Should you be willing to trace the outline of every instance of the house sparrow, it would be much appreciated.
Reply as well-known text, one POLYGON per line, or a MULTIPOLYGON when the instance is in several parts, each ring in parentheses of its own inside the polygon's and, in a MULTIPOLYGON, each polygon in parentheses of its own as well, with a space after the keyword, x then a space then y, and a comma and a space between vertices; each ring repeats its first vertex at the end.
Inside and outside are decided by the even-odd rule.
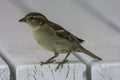
POLYGON ((64 63, 66 63, 68 61, 67 58, 71 53, 78 52, 82 52, 90 56, 99 60, 103 60, 102 59, 98 57, 80 45, 80 43, 84 42, 84 40, 80 39, 69 32, 63 28, 59 25, 53 22, 52 22, 46 18, 43 14, 36 12, 32 12, 26 15, 26 16, 19 20, 19 22, 24 22, 28 24, 30 29, 31 29, 32 32, 35 39, 39 45, 48 50, 54 52, 54 56, 49 59, 45 62, 41 62, 41 64, 45 64, 52 63, 56 60, 52 60, 55 58, 60 54, 65 53, 67 53, 66 57, 64 58, 62 62, 59 62, 59 63, 56 69, 57 69, 61 66, 62 67, 64 63))

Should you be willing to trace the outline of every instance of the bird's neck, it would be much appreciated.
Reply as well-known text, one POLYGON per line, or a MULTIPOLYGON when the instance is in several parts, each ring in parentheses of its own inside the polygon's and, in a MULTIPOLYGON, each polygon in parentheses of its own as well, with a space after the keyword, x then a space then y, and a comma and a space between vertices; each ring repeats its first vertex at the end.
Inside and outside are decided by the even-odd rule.
POLYGON ((30 29, 33 31, 37 31, 42 27, 38 26, 34 26, 36 27, 30 26, 30 29))
POLYGON ((42 26, 38 25, 40 26, 30 26, 30 28, 33 33, 34 34, 42 32, 47 30, 47 26, 42 26))

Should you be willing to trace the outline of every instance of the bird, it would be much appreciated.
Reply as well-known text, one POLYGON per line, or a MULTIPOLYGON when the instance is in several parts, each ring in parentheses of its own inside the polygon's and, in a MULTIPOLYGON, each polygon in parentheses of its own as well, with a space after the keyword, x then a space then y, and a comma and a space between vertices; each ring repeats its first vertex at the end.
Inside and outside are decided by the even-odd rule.
POLYGON ((69 55, 73 53, 74 54, 76 52, 83 52, 83 53, 92 57, 98 60, 102 60, 101 58, 93 54, 93 53, 86 49, 81 45, 84 41, 84 40, 77 37, 59 25, 49 20, 48 19, 46 16, 38 12, 31 12, 29 13, 19 20, 19 22, 23 22, 28 24, 30 29, 31 30, 36 41, 39 45, 45 49, 54 53, 54 56, 53 56, 44 62, 41 62, 41 65, 45 64, 54 63, 54 58, 58 57, 59 54, 63 54, 65 53, 66 55, 64 59, 60 62, 58 62, 58 66, 56 68, 57 70, 60 66, 61 68, 65 62, 66 64, 68 61, 67 59, 69 55))

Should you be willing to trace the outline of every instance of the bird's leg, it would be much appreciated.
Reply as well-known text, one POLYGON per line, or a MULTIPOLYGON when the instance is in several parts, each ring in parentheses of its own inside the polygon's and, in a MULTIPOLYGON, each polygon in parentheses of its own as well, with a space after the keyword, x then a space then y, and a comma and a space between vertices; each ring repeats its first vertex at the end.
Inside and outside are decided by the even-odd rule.
POLYGON ((70 54, 71 53, 68 53, 62 62, 57 62, 59 63, 57 67, 56 66, 56 71, 60 66, 63 67, 63 64, 68 62, 68 60, 67 59, 70 54))
POLYGON ((54 53, 54 56, 50 58, 45 62, 41 62, 41 65, 51 63, 52 63, 56 60, 52 60, 58 56, 58 53, 54 53))

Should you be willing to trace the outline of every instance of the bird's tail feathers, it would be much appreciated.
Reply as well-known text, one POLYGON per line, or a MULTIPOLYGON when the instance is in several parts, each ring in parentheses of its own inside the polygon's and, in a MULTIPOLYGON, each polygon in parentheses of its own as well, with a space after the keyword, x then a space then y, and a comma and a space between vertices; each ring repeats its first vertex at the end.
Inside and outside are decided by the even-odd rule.
POLYGON ((82 52, 90 56, 99 60, 103 60, 101 58, 93 54, 93 53, 81 46, 79 46, 78 51, 81 52, 82 52))

